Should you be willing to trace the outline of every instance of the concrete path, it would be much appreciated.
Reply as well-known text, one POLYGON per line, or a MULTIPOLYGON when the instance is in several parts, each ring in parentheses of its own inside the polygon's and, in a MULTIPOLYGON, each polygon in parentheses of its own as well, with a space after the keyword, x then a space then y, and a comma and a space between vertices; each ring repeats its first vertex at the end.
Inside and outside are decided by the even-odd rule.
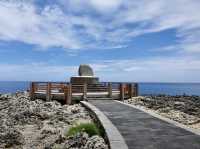
POLYGON ((90 100, 89 102, 91 103, 104 113, 111 121, 116 127, 124 138, 129 148, 130 149, 200 149, 200 136, 192 133, 174 125, 154 117, 146 113, 134 108, 120 103, 113 100, 90 100))

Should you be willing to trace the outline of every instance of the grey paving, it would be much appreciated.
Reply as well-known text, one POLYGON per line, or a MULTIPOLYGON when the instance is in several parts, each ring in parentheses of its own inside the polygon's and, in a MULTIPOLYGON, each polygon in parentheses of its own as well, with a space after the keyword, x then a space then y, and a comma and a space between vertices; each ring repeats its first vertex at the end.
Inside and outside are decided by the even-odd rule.
POLYGON ((120 132, 123 137, 124 137, 125 141, 130 149, 200 149, 200 136, 192 133, 174 125, 154 117, 146 113, 134 108, 120 103, 113 100, 90 100, 89 102, 96 106, 100 110, 106 115, 117 128, 120 132))
POLYGON ((90 103, 85 101, 81 101, 81 104, 88 109, 94 114, 97 116, 99 121, 103 127, 105 131, 107 138, 109 142, 109 145, 110 149, 128 149, 127 143, 126 145, 124 138, 121 135, 121 134, 118 130, 113 124, 100 110, 90 103))

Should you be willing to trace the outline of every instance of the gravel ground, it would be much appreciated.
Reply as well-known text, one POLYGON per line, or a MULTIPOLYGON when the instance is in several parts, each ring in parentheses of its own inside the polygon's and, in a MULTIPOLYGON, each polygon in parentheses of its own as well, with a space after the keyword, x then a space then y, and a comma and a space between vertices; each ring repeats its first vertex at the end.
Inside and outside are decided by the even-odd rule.
POLYGON ((200 97, 198 96, 166 96, 162 95, 160 96, 144 96, 134 97, 125 101, 127 103, 135 105, 139 107, 145 108, 146 110, 150 110, 158 114, 178 122, 181 123, 190 128, 192 128, 200 130, 200 97))
POLYGON ((82 133, 76 135, 72 137, 65 137, 64 133, 65 134, 71 126, 75 123, 86 122, 92 122, 88 112, 79 104, 71 105, 62 105, 56 101, 46 102, 42 100, 36 99, 38 100, 31 101, 27 94, 28 93, 17 93, 14 95, 6 94, 0 95, 0 148, 21 149, 58 149, 107 149, 107 145, 104 143, 104 139, 98 136, 88 137, 88 134, 82 133))

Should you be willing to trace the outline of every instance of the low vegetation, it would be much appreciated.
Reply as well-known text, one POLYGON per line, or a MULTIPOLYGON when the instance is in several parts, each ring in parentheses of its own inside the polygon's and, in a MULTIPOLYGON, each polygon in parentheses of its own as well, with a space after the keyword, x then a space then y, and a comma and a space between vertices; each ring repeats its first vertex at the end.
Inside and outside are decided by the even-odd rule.
POLYGON ((101 132, 94 123, 80 123, 82 124, 78 124, 70 128, 66 135, 68 136, 72 136, 77 134, 78 133, 82 132, 86 132, 90 137, 96 135, 101 136, 101 132))

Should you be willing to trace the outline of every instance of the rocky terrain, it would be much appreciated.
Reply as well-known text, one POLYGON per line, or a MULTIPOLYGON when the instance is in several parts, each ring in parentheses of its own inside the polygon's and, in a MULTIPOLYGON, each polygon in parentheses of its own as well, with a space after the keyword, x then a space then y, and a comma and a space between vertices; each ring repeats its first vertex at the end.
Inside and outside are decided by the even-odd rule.
POLYGON ((151 110, 165 117, 169 118, 185 125, 192 128, 199 129, 200 129, 200 97, 198 96, 169 96, 161 95, 159 96, 146 96, 134 97, 125 101, 127 103, 135 105, 148 110, 151 110))
POLYGON ((92 121, 88 113, 82 106, 78 104, 72 105, 62 105, 56 101, 46 102, 38 99, 33 101, 32 102, 26 93, 18 93, 14 95, 5 94, 0 96, 0 148, 21 149, 73 149, 77 148, 88 149, 106 149, 107 147, 104 142, 103 138, 96 136, 88 137, 88 134, 82 133, 67 138, 65 134, 74 123, 87 122, 92 121))

